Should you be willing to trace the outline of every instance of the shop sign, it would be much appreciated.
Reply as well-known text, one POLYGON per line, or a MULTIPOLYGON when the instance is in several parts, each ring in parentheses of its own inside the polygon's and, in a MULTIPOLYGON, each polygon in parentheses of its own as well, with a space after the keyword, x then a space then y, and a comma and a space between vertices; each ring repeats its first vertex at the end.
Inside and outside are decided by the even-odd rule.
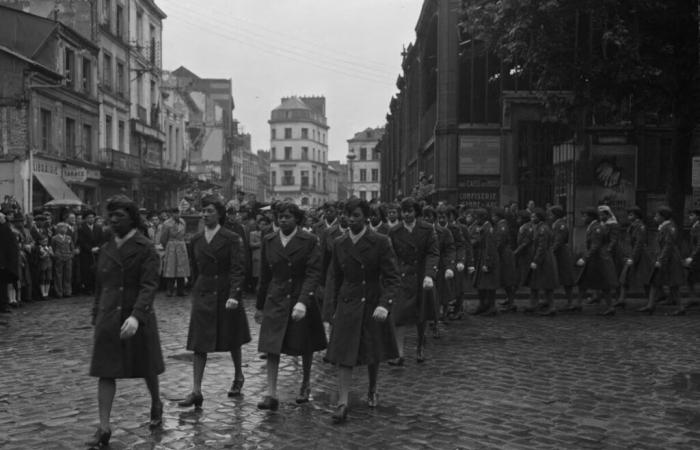
POLYGON ((469 208, 486 208, 497 207, 500 203, 500 176, 468 176, 460 175, 458 182, 458 202, 469 208))
POLYGON ((33 172, 38 173, 42 173, 60 176, 68 183, 82 183, 89 179, 93 179, 97 180, 101 179, 101 174, 99 170, 91 169, 69 165, 63 163, 35 158, 33 161, 33 172))
POLYGON ((42 173, 61 176, 62 171, 62 164, 57 162, 34 158, 33 161, 33 172, 42 173))
POLYGON ((87 169, 79 167, 70 166, 63 168, 62 176, 67 183, 82 183, 86 181, 88 177, 87 173, 87 169))
POLYGON ((459 137, 459 175, 500 175, 500 136, 481 136, 463 135, 459 137))

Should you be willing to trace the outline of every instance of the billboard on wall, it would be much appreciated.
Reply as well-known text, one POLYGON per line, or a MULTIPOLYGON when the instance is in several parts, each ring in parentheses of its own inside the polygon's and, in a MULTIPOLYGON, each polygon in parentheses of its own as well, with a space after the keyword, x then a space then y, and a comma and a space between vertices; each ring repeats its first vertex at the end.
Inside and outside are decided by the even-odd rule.
POLYGON ((459 175, 500 175, 500 136, 485 136, 461 135, 459 138, 459 175))
POLYGON ((637 148, 633 145, 592 145, 591 150, 591 164, 593 172, 593 196, 599 202, 604 202, 611 206, 617 216, 624 215, 626 209, 636 204, 637 168, 637 148))
POLYGON ((469 208, 489 208, 498 207, 500 202, 500 176, 470 176, 460 175, 458 181, 459 192, 458 193, 458 202, 469 208))

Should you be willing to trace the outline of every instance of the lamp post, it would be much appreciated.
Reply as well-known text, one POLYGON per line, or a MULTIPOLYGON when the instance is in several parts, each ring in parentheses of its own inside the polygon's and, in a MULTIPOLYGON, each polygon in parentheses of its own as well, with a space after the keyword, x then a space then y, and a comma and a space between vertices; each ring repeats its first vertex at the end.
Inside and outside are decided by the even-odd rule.
POLYGON ((346 157, 348 161, 349 175, 349 191, 348 199, 352 198, 354 194, 354 179, 353 166, 353 162, 356 158, 354 150, 352 147, 346 157))

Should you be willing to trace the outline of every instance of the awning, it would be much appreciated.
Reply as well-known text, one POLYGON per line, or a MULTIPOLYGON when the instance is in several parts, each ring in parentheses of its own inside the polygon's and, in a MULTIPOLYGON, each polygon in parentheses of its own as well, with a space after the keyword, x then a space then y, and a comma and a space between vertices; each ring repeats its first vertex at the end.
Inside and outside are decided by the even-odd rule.
POLYGON ((51 196, 54 200, 70 200, 79 202, 81 201, 60 176, 52 174, 34 172, 34 176, 51 196))

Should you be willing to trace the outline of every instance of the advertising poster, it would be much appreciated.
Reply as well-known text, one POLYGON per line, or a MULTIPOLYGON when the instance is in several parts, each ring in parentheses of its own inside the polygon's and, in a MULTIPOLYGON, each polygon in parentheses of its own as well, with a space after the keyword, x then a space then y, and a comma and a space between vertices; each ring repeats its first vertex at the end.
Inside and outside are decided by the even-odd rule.
POLYGON ((593 194, 596 201, 606 203, 611 206, 616 216, 625 217, 627 208, 635 205, 636 186, 637 148, 633 145, 594 145, 591 149, 591 159, 593 170, 593 194))

